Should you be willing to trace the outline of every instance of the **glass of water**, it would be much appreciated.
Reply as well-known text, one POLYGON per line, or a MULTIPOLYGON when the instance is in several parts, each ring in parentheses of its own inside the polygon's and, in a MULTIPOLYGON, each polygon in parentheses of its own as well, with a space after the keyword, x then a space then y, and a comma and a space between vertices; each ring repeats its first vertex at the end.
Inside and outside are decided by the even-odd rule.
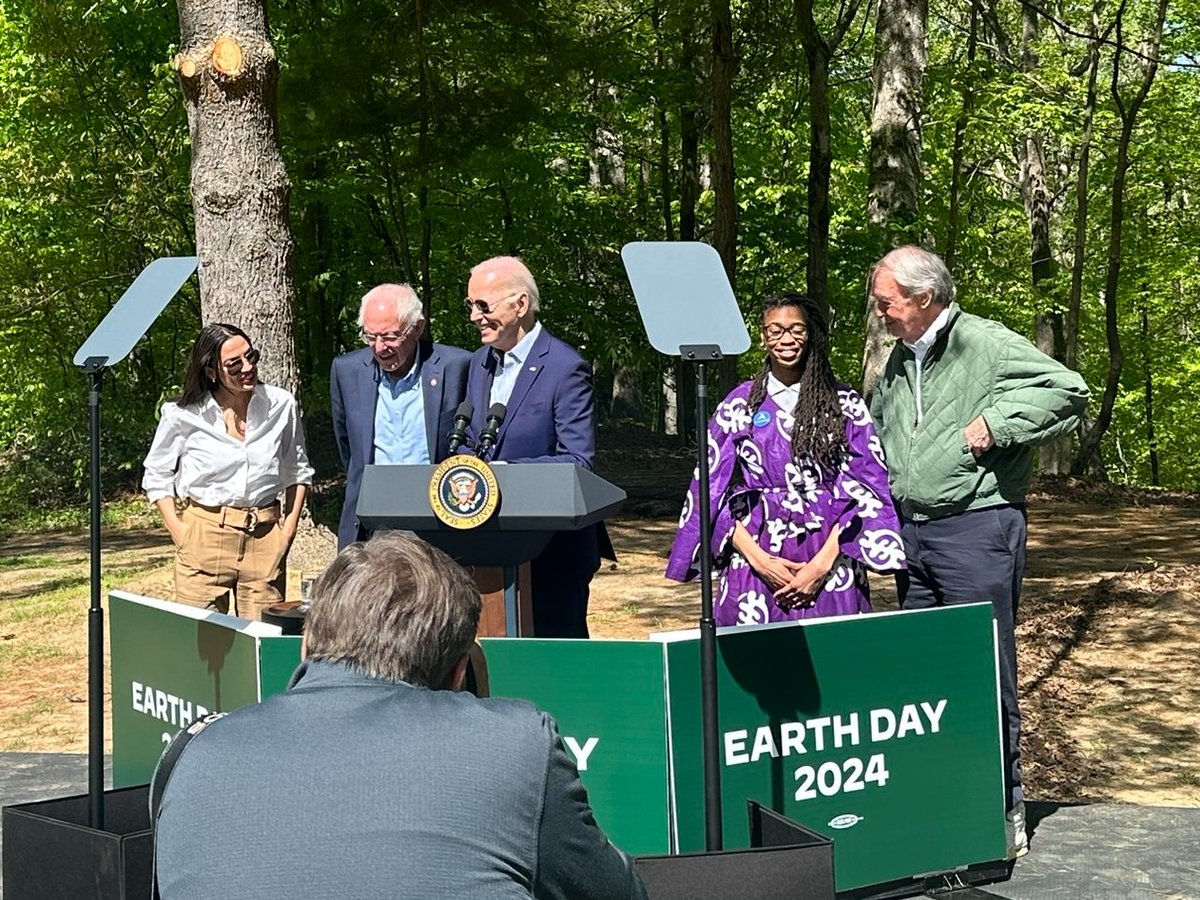
POLYGON ((300 602, 299 609, 304 612, 307 612, 310 606, 312 588, 316 578, 302 576, 300 580, 300 602))

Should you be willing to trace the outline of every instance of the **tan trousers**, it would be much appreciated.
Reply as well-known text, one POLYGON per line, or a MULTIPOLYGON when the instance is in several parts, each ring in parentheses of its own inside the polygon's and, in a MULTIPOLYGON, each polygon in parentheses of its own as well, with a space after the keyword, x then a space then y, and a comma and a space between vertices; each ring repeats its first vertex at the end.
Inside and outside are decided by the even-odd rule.
POLYGON ((175 562, 175 589, 178 602, 231 614, 250 620, 260 620, 262 610, 285 599, 287 547, 280 524, 279 505, 250 510, 228 507, 207 507, 189 502, 181 514, 187 530, 183 544, 177 548, 175 562))

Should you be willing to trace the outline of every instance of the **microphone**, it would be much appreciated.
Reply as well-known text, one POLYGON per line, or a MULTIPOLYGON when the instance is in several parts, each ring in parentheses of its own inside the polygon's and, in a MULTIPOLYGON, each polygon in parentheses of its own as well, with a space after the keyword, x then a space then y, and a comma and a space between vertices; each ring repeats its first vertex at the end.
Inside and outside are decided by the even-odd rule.
POLYGON ((504 404, 496 403, 489 408, 485 421, 485 426, 481 433, 478 444, 477 452, 478 458, 483 458, 494 446, 498 436, 498 432, 506 415, 506 408, 504 404))
POLYGON ((464 400, 458 407, 455 414, 452 429, 448 436, 448 446, 450 455, 455 455, 462 444, 469 444, 467 429, 470 425, 473 414, 473 406, 469 400, 464 400))

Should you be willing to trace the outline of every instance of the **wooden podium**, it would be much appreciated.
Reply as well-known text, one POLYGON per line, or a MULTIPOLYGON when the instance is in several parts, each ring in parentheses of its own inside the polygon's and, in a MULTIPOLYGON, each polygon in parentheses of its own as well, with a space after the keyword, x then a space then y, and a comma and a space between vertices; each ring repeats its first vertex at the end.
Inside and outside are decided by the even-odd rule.
POLYGON ((482 636, 533 636, 529 562, 540 554, 555 533, 589 527, 620 511, 626 492, 588 470, 569 463, 534 463, 509 465, 502 463, 493 466, 500 493, 499 508, 486 522, 467 530, 444 525, 434 514, 429 497, 430 480, 437 466, 366 465, 357 510, 358 519, 368 530, 399 529, 410 530, 472 571, 484 602, 478 633, 482 636))

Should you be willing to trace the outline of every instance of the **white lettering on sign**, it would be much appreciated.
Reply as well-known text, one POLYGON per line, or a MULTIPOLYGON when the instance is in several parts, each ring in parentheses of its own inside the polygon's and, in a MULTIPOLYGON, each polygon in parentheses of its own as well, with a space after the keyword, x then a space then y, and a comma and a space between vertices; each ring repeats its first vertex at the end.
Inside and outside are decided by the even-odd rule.
POLYGON ((158 720, 169 723, 179 728, 185 727, 208 714, 209 710, 204 706, 141 683, 132 681, 132 708, 137 712, 148 715, 158 720))
POLYGON ((746 746, 750 739, 750 732, 746 729, 724 732, 725 765, 735 765, 755 762, 764 757, 775 758, 807 753, 810 749, 816 752, 858 745, 861 741, 859 714, 854 712, 847 715, 822 716, 799 722, 787 722, 778 726, 764 725, 754 731, 752 747, 747 751, 746 746))
POLYGON ((941 699, 934 705, 924 701, 919 704, 905 704, 901 709, 898 717, 893 710, 886 708, 870 710, 871 740, 877 742, 907 737, 911 734, 919 735, 938 733, 940 729, 940 721, 947 704, 946 699, 941 699))
POLYGON ((808 719, 725 731, 723 735, 725 765, 730 766, 755 763, 764 758, 778 758, 859 746, 865 741, 873 743, 939 733, 948 701, 943 699, 903 704, 898 707, 882 707, 869 710, 860 716, 859 712, 818 716, 808 719), (863 723, 870 731, 864 735, 863 723))
POLYGON ((587 770, 589 757, 599 743, 599 737, 590 737, 586 739, 582 746, 578 742, 574 737, 564 736, 563 740, 575 759, 578 770, 582 772, 587 770))
POLYGON ((865 765, 860 758, 852 757, 840 762, 828 761, 817 767, 806 765, 798 767, 794 772, 794 780, 799 783, 793 797, 798 802, 814 799, 820 796, 832 797, 838 794, 861 791, 871 784, 885 786, 889 777, 884 754, 873 754, 865 765))
POLYGON ((745 744, 748 733, 745 729, 727 732, 724 734, 725 744, 725 753, 726 765, 734 765, 749 762, 749 756, 745 751, 745 744))
POLYGON ((754 745, 750 755, 751 762, 755 762, 764 755, 774 758, 779 756, 779 751, 775 741, 774 735, 770 727, 762 727, 757 730, 754 745))

